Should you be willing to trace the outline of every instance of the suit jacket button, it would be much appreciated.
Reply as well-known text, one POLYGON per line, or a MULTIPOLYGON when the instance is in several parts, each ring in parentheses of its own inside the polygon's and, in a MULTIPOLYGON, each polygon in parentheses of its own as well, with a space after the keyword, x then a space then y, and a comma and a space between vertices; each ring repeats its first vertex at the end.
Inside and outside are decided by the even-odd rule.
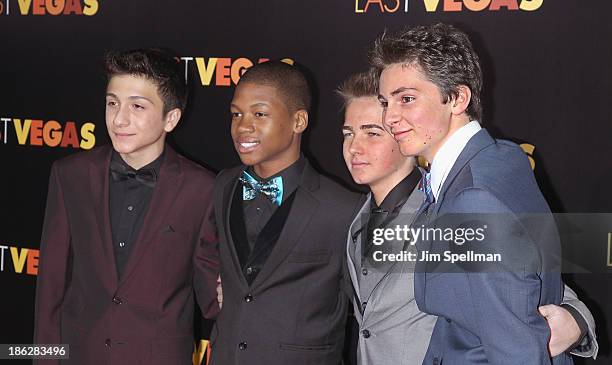
POLYGON ((451 323, 452 322, 451 319, 447 318, 445 318, 448 323, 451 323))
POLYGON ((240 350, 246 350, 247 348, 247 343, 245 342, 240 342, 238 346, 240 350))
POLYGON ((362 275, 364 275, 364 276, 368 274, 368 269, 364 267, 363 269, 362 267, 362 275))
POLYGON ((118 305, 122 304, 122 300, 118 297, 113 297, 112 302, 117 305, 118 305))
POLYGON ((249 303, 253 301, 254 298, 253 297, 251 294, 249 294, 244 297, 245 302, 249 303))
POLYGON ((364 338, 369 338, 371 335, 370 331, 366 329, 364 329, 363 331, 362 329, 362 334, 364 338))
POLYGON ((111 347, 111 339, 106 339, 105 342, 105 346, 107 347, 111 347))

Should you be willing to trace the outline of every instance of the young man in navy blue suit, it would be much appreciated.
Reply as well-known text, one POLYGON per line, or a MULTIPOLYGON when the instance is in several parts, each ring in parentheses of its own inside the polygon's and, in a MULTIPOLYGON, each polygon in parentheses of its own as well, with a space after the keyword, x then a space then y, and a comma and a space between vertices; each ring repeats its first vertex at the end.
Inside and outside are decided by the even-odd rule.
MULTIPOLYGON (((439 316, 423 364, 571 364, 571 358, 565 353, 557 354, 548 352, 549 329, 545 318, 537 311, 540 306, 560 303, 563 296, 563 286, 560 275, 560 246, 549 208, 538 187, 526 156, 518 146, 508 141, 494 140, 480 125, 482 110, 480 98, 482 75, 478 58, 467 36, 452 26, 438 24, 430 26, 423 26, 380 37, 373 48, 371 62, 380 71, 379 100, 383 108, 383 122, 399 144, 402 155, 422 157, 432 165, 422 184, 426 197, 415 227, 462 229, 456 224, 477 221, 487 229, 482 245, 475 246, 488 253, 501 255, 503 261, 498 264, 469 263, 464 265, 441 264, 421 259, 417 264, 415 278, 415 297, 420 310, 439 316)), ((419 256, 423 253, 461 252, 463 248, 451 241, 422 239, 418 242, 419 256)))

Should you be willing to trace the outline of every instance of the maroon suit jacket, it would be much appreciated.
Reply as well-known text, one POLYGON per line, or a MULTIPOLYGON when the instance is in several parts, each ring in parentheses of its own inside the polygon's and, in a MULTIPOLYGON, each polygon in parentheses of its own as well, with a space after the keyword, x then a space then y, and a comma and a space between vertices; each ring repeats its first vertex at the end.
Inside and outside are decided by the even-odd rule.
MULTIPOLYGON (((61 362, 68 364, 165 364, 190 364, 193 347, 194 293, 205 317, 215 316, 218 309, 216 298, 216 279, 218 275, 218 247, 214 225, 211 220, 214 175, 179 155, 166 144, 166 153, 148 210, 138 237, 135 241, 121 279, 117 277, 112 243, 109 210, 109 167, 112 149, 107 146, 69 156, 54 163, 51 173, 42 238, 36 298, 35 329, 35 343, 66 343, 70 345, 70 360, 61 362)), ((42 360, 38 364, 56 364, 60 361, 42 360)))

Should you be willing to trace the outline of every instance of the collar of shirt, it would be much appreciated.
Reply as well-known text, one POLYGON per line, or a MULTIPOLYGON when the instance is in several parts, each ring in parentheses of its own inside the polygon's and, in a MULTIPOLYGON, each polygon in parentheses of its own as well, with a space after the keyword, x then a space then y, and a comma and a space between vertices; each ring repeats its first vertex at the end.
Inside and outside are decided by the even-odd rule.
MULTIPOLYGON (((150 169, 154 170, 157 176, 159 176, 160 169, 164 159, 165 155, 165 148, 160 155, 155 160, 148 164, 142 167, 138 170, 146 169, 150 169)), ((120 154, 113 150, 111 158, 111 161, 118 162, 123 165, 129 170, 138 171, 127 164, 120 155, 120 154)))
POLYGON ((432 162, 430 170, 431 182, 431 187, 435 200, 437 200, 442 187, 452 167, 463 150, 469 141, 481 128, 481 127, 478 121, 472 121, 457 130, 444 144, 438 151, 432 162))
POLYGON ((281 171, 265 179, 258 176, 255 172, 252 166, 248 167, 247 172, 252 176, 259 182, 265 182, 279 176, 283 179, 283 192, 282 201, 285 201, 297 188, 301 180, 302 173, 305 166, 305 159, 302 155, 298 160, 288 167, 281 171))
POLYGON ((371 196, 371 204, 370 206, 371 210, 380 209, 389 212, 393 212, 395 208, 403 205, 418 184, 422 177, 421 173, 418 167, 415 167, 412 172, 396 185, 386 196, 379 207, 376 202, 373 196, 371 196))

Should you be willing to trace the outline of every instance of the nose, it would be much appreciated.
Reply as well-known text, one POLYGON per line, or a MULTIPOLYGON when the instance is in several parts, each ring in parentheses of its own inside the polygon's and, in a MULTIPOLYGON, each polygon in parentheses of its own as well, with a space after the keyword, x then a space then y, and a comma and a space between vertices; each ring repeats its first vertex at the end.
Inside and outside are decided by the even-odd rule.
POLYGON ((348 152, 352 155, 359 155, 363 153, 363 143, 360 137, 356 136, 349 141, 348 152))
POLYGON ((393 105, 393 103, 389 103, 386 108, 383 109, 382 117, 384 126, 386 130, 390 133, 395 125, 400 121, 400 114, 397 106, 393 105))
POLYGON ((252 118, 249 117, 245 115, 240 118, 236 121, 238 123, 237 128, 238 132, 243 133, 249 133, 254 131, 255 129, 254 123, 252 119, 252 118))
POLYGON ((124 127, 129 125, 130 123, 129 114, 127 110, 126 111, 127 107, 122 105, 121 106, 115 109, 115 113, 113 117, 113 125, 117 127, 124 127))

